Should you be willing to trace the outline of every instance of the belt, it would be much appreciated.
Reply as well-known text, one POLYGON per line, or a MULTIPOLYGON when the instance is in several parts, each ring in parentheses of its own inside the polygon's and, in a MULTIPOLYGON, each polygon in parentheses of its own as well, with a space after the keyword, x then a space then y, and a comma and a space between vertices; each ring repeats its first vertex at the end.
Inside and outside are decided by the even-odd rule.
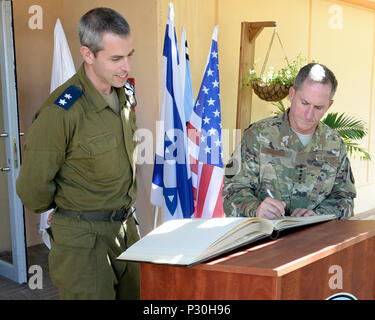
POLYGON ((86 211, 82 212, 67 210, 60 208, 56 209, 56 214, 60 214, 65 216, 79 218, 89 221, 124 221, 132 215, 134 211, 133 212, 130 208, 126 209, 113 210, 103 211, 86 211))

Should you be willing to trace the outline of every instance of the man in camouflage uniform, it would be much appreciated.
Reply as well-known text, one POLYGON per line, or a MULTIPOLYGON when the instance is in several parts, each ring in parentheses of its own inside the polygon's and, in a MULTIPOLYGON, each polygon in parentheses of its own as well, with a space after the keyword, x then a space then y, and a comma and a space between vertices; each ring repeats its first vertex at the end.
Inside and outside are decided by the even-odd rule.
POLYGON ((81 45, 80 51, 84 61, 79 70, 74 76, 52 93, 33 118, 33 123, 26 137, 22 167, 17 182, 17 192, 26 207, 37 213, 56 208, 52 216, 50 235, 52 247, 49 256, 50 275, 59 292, 62 299, 139 299, 139 264, 116 261, 117 256, 139 239, 132 207, 135 202, 137 189, 135 176, 136 146, 134 135, 136 129, 134 87, 127 81, 134 49, 129 25, 123 17, 112 9, 97 8, 89 11, 80 19, 79 30, 81 45))
POLYGON ((323 65, 311 63, 302 68, 297 76, 294 87, 290 88, 289 96, 292 106, 283 114, 256 122, 246 129, 240 145, 235 151, 226 169, 224 181, 223 196, 224 208, 227 216, 256 216, 271 219, 276 219, 283 215, 300 216, 308 216, 324 214, 334 214, 340 219, 345 219, 353 215, 353 200, 356 196, 354 181, 345 145, 337 132, 319 121, 333 103, 333 99, 337 86, 337 82, 333 73, 323 65))

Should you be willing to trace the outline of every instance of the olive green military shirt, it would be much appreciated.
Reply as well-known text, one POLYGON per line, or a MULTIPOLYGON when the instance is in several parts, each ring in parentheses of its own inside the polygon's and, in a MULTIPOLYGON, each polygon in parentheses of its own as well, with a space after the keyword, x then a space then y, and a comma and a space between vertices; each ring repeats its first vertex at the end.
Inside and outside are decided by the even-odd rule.
POLYGON ((305 208, 313 211, 318 214, 334 214, 339 218, 346 218, 353 215, 353 200, 356 196, 354 181, 345 145, 336 131, 323 124, 319 123, 311 140, 304 147, 290 125, 288 111, 284 114, 258 121, 245 130, 241 143, 236 149, 226 168, 225 173, 223 191, 223 199, 224 209, 227 216, 255 216, 256 210, 262 201, 269 196, 268 189, 274 197, 286 203, 286 213, 292 213, 295 208, 305 208))
POLYGON ((123 88, 116 89, 120 104, 121 114, 114 112, 86 76, 82 65, 77 73, 65 83, 54 91, 34 116, 32 125, 26 136, 21 170, 17 182, 17 193, 26 207, 35 212, 39 213, 55 207, 77 211, 106 210, 127 208, 135 202, 137 189, 135 176, 136 148, 137 142, 133 139, 136 128, 136 122, 135 113, 128 102, 123 88), (82 94, 66 109, 56 103, 61 95, 65 103, 73 97, 69 92, 69 86, 73 86, 82 94))

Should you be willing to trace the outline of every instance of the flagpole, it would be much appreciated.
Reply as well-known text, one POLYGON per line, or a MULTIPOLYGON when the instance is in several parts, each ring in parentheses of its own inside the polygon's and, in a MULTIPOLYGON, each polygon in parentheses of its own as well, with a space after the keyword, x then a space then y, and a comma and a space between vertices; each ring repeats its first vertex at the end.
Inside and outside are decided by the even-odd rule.
POLYGON ((154 209, 154 229, 157 227, 158 223, 158 210, 159 208, 155 206, 154 209))

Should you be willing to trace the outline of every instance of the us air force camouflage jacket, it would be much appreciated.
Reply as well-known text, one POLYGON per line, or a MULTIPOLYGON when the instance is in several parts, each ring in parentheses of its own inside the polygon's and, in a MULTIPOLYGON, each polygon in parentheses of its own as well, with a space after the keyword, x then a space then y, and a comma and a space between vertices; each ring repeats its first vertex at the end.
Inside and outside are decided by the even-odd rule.
POLYGON ((223 197, 224 210, 227 216, 255 216, 256 210, 262 201, 268 196, 267 189, 271 191, 274 197, 286 203, 285 214, 292 213, 295 208, 306 208, 318 214, 334 214, 340 219, 347 218, 353 215, 353 200, 356 196, 354 181, 345 145, 338 133, 322 123, 319 124, 310 142, 304 147, 290 126, 288 112, 284 114, 262 120, 251 125, 244 133, 241 143, 236 149, 226 168, 224 180, 223 197))

